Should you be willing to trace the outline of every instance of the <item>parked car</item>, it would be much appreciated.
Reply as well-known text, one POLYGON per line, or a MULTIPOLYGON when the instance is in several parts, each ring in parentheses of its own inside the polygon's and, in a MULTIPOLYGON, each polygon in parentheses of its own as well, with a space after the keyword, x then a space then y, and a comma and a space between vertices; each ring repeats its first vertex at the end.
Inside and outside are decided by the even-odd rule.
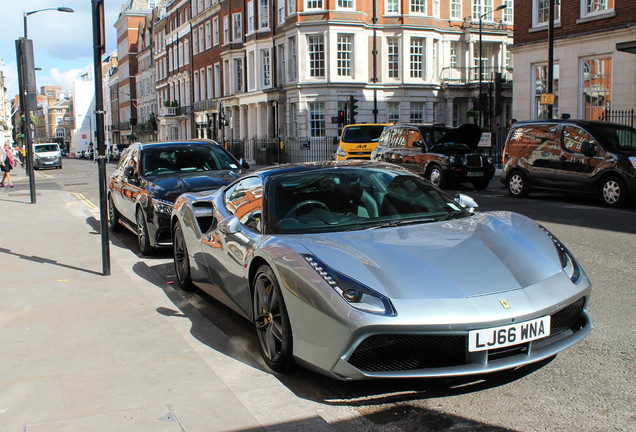
POLYGON ((387 124, 351 124, 344 126, 340 139, 338 147, 336 151, 335 160, 358 159, 369 159, 372 151, 377 148, 379 139, 387 124))
POLYGON ((471 198, 461 195, 454 200, 413 172, 392 164, 363 161, 335 161, 282 166, 253 172, 214 192, 187 193, 178 197, 172 213, 173 253, 177 282, 185 291, 199 287, 253 323, 263 359, 271 369, 284 373, 296 361, 337 379, 433 377, 487 373, 517 367, 548 358, 583 338, 593 327, 586 309, 592 289, 588 278, 568 249, 545 228, 523 215, 507 212, 472 213, 461 206, 476 207, 471 198))
POLYGON ((501 180, 513 197, 525 197, 531 190, 540 189, 598 196, 606 206, 618 207, 626 204, 630 195, 636 196, 636 128, 606 122, 570 119, 524 121, 515 123, 508 133, 504 150, 501 180))
POLYGON ((62 169, 62 154, 58 143, 41 143, 39 144, 33 144, 34 157, 33 162, 33 168, 36 170, 47 168, 51 168, 62 169))
POLYGON ((214 190, 235 180, 248 166, 244 161, 239 162, 229 153, 215 142, 210 140, 192 140, 192 141, 145 144, 137 143, 130 146, 125 150, 108 184, 109 225, 112 231, 117 231, 122 225, 137 234, 138 242, 141 252, 146 255, 152 253, 156 247, 171 245, 170 216, 175 198, 185 192, 214 190))
POLYGON ((472 124, 464 124, 457 127, 451 127, 441 124, 400 124, 386 128, 381 135, 377 149, 371 154, 371 160, 391 162, 406 167, 423 176, 436 186, 442 188, 451 181, 472 183, 476 189, 486 189, 495 172, 492 157, 476 152, 482 133, 480 126, 472 124))

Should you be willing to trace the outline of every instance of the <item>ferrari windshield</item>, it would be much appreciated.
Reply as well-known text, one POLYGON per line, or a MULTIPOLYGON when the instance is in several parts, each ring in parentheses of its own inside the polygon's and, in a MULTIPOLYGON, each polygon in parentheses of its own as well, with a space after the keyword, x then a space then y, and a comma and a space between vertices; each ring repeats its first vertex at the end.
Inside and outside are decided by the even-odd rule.
POLYGON ((141 160, 143 176, 163 175, 191 172, 204 172, 222 170, 237 170, 238 166, 234 160, 226 153, 215 145, 199 144, 193 145, 184 145, 160 147, 150 147, 143 150, 141 160))
POLYGON ((396 170, 385 168, 348 168, 340 167, 292 173, 271 179, 268 186, 268 222, 270 234, 283 234, 341 231, 361 229, 374 229, 408 224, 427 223, 470 215, 457 204, 420 177, 396 170))

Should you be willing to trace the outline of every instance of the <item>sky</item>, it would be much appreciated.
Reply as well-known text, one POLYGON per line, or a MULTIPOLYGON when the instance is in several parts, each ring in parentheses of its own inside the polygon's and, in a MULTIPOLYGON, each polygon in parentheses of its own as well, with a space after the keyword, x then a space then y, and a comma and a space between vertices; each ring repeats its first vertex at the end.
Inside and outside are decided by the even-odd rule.
MULTIPOLYGON (((67 13, 54 10, 43 11, 28 16, 27 21, 28 38, 33 40, 35 66, 43 69, 36 72, 37 88, 47 85, 59 85, 65 90, 72 90, 73 82, 85 73, 93 70, 92 0, 0 0, 0 68, 4 73, 8 99, 12 99, 19 91, 18 86, 15 41, 24 35, 23 13, 47 8, 70 7, 75 13, 67 13)), ((114 26, 125 0, 104 0, 105 11, 106 55, 116 50, 116 31, 114 26)))

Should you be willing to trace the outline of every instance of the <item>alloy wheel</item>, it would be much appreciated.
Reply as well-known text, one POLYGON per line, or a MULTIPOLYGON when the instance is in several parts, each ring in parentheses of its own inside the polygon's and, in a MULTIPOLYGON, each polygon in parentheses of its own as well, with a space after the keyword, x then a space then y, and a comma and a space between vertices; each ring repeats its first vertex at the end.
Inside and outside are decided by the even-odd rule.
POLYGON ((283 330, 282 317, 278 294, 272 282, 267 275, 261 273, 255 283, 255 309, 257 314, 255 318, 255 324, 257 331, 259 341, 263 352, 270 361, 276 361, 281 354, 283 341, 283 330))
POLYGON ((616 205, 620 201, 621 197, 621 186, 615 179, 610 179, 603 184, 602 194, 604 202, 609 205, 616 205))

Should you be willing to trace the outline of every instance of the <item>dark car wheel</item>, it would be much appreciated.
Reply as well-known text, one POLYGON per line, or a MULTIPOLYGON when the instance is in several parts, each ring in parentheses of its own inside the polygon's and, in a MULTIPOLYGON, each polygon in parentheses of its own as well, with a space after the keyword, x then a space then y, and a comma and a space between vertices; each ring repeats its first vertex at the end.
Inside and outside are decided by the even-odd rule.
POLYGON ((253 295, 253 302, 254 322, 259 343, 259 349, 264 360, 271 369, 277 372, 286 372, 293 366, 291 327, 279 285, 271 268, 263 264, 257 271, 252 287, 253 295))
POLYGON ((428 171, 426 178, 435 186, 439 188, 443 187, 444 183, 444 175, 442 170, 439 165, 433 165, 428 171))
POLYGON ((507 188, 510 195, 514 197, 519 198, 527 196, 529 192, 527 180, 526 176, 522 172, 518 171, 513 171, 509 176, 507 182, 507 188))
POLYGON ((490 182, 490 180, 484 179, 482 180, 481 180, 473 182, 473 187, 474 185, 475 189, 482 190, 486 189, 488 186, 490 182))
POLYGON ((601 184, 600 192, 603 204, 610 207, 622 207, 625 203, 627 199, 627 189, 622 179, 614 175, 612 175, 605 178, 601 184))
POLYGON ((182 228, 180 222, 176 222, 173 232, 173 257, 177 281, 181 289, 187 291, 192 291, 194 288, 191 278, 189 258, 186 244, 182 228))
POLYGON ((140 250, 143 255, 151 255, 153 251, 150 241, 147 224, 142 209, 138 207, 136 214, 137 234, 138 242, 140 250))
POLYGON ((108 203, 108 223, 109 227, 113 232, 117 232, 121 230, 120 217, 119 213, 115 207, 112 197, 109 196, 108 203))

